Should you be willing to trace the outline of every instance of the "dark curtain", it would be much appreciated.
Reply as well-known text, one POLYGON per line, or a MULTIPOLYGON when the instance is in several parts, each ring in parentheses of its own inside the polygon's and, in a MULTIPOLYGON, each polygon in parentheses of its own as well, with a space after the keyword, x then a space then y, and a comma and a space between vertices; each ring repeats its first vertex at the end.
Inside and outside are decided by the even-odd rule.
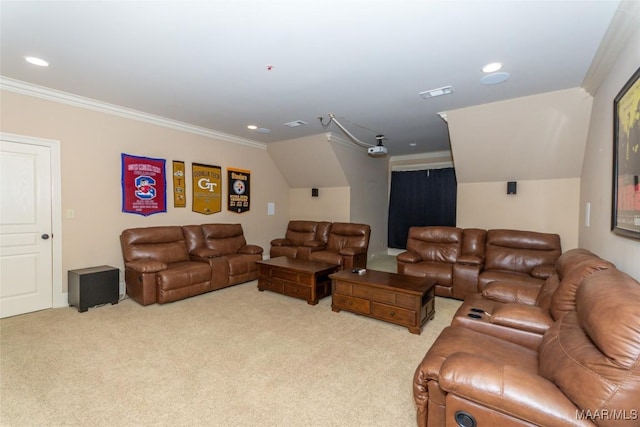
POLYGON ((392 171, 388 221, 388 247, 405 249, 409 228, 413 226, 455 226, 456 220, 456 208, 457 184, 454 168, 413 171, 392 171))

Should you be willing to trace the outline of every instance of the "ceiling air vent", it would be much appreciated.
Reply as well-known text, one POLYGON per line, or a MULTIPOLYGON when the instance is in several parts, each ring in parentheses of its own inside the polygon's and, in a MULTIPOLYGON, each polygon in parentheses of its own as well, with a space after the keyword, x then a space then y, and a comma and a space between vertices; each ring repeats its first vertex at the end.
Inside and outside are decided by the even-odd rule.
POLYGON ((308 123, 302 120, 297 120, 289 122, 283 124, 288 127, 293 128, 305 125, 309 124, 308 123))
POLYGON ((452 86, 447 86, 439 88, 430 90, 418 93, 423 99, 428 99, 439 96, 446 95, 453 93, 453 89, 452 86))

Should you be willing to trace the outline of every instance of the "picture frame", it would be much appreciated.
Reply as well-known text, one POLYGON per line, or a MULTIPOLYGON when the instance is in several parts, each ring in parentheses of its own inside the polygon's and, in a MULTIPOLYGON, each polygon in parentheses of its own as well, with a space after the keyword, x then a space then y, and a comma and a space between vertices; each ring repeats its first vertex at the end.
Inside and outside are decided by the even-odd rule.
POLYGON ((612 217, 611 230, 617 235, 640 240, 640 100, 640 67, 621 89, 614 99, 613 130, 613 162, 612 217))

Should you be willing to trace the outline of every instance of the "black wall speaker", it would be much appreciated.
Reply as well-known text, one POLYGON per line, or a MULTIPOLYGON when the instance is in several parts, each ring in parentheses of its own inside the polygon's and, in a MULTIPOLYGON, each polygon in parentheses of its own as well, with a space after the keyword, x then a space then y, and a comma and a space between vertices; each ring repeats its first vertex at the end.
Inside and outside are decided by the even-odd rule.
POLYGON ((508 195, 512 195, 517 194, 517 182, 513 181, 511 181, 507 183, 507 193, 508 195))
POLYGON ((312 188, 312 192, 311 193, 312 197, 317 197, 319 196, 319 192, 318 188, 312 188))

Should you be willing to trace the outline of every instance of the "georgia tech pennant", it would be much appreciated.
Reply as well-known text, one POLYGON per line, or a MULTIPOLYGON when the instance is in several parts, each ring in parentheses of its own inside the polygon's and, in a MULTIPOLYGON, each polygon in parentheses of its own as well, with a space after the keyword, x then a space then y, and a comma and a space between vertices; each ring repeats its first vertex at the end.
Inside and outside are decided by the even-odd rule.
POLYGON ((122 169, 122 176, 121 181, 123 197, 122 206, 122 211, 128 213, 132 213, 146 216, 162 212, 166 212, 166 191, 165 168, 165 159, 158 159, 134 156, 123 153, 121 153, 122 169))
POLYGON ((228 168, 228 210, 238 213, 248 212, 250 208, 250 172, 251 171, 233 168, 228 168))
POLYGON ((221 211, 221 196, 222 192, 221 177, 221 167, 196 163, 192 163, 192 187, 193 199, 192 208, 193 212, 201 213, 207 215, 219 212, 221 211))

